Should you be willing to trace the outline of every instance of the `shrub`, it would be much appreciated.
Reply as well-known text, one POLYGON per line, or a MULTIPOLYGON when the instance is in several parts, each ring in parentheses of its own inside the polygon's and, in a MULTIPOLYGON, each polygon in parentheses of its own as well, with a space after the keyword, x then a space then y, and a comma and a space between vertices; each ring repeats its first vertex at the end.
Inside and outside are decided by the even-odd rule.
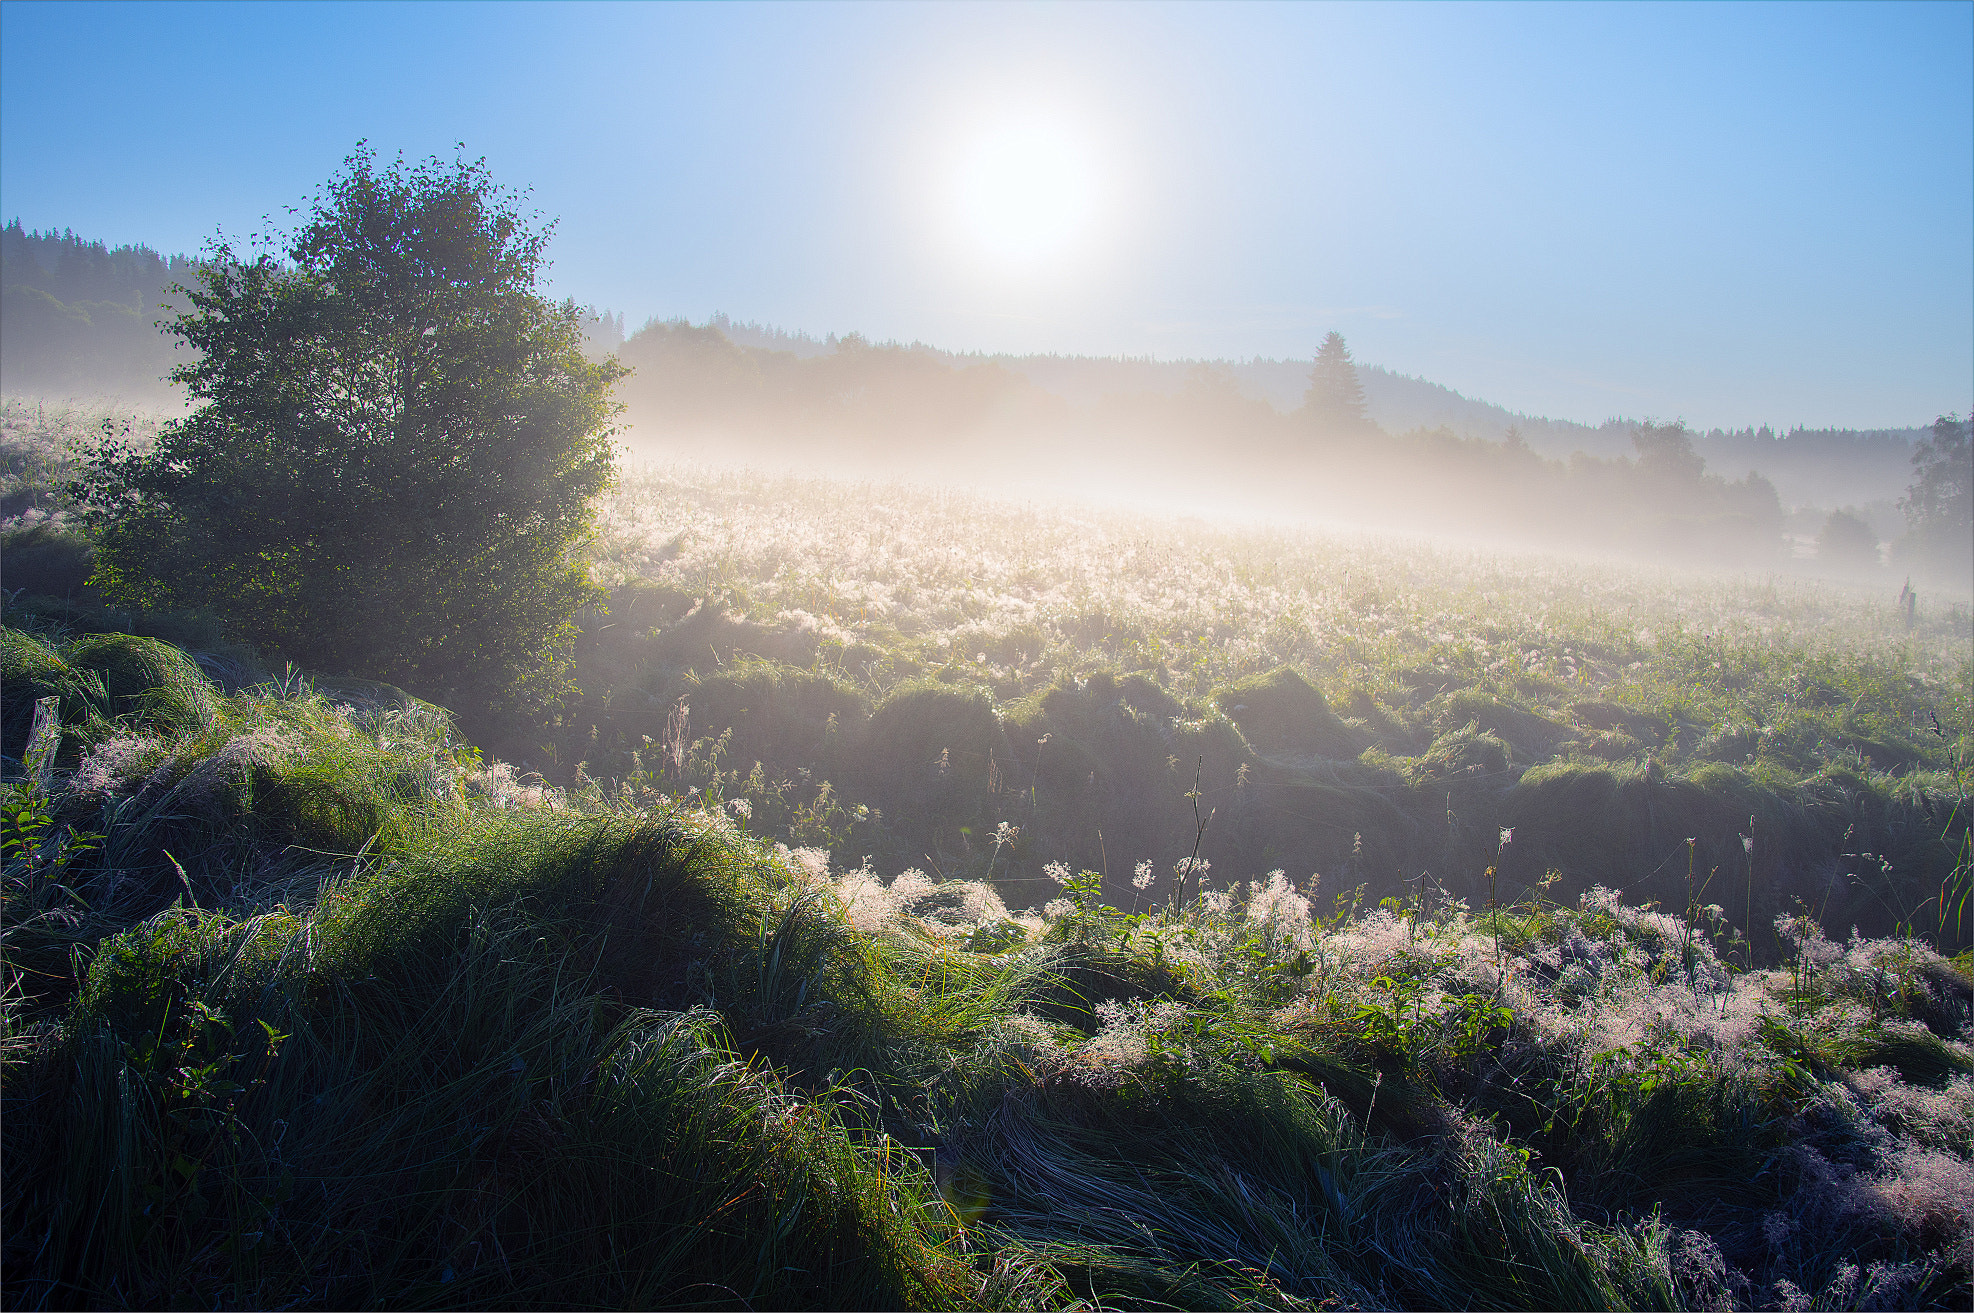
POLYGON ((622 367, 584 359, 579 314, 544 300, 535 288, 547 233, 531 230, 479 163, 375 166, 362 148, 316 202, 283 253, 242 261, 224 244, 213 251, 174 328, 199 357, 173 371, 200 407, 165 426, 147 449, 113 441, 96 451, 73 491, 100 544, 93 581, 123 606, 209 609, 250 637, 320 670, 394 682, 473 713, 518 696, 553 694, 574 633, 569 617, 595 593, 576 551, 591 532, 591 500, 613 476, 609 392, 622 367))

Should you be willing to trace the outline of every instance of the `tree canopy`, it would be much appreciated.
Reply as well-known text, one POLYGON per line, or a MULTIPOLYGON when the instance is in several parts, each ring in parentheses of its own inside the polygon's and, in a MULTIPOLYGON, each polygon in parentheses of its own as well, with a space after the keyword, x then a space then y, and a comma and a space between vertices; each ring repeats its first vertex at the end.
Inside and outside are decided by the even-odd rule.
POLYGON ((1850 572, 1868 573, 1877 570, 1880 564, 1877 535, 1868 524, 1856 516, 1840 509, 1830 512, 1816 538, 1816 557, 1825 567, 1850 572))
POLYGON ((378 164, 362 146, 313 201, 296 232, 264 241, 252 259, 216 242, 173 328, 199 355, 172 373, 200 405, 144 451, 113 443, 96 458, 75 491, 100 537, 96 583, 123 605, 206 609, 238 624, 250 637, 316 669, 390 681, 469 711, 553 687, 575 610, 595 593, 578 550, 593 527, 592 501, 614 475, 612 386, 625 371, 614 360, 586 361, 580 313, 545 299, 536 287, 551 226, 533 223, 479 161, 378 164))
POLYGON ((1966 422, 1951 414, 1937 418, 1927 438, 1912 452, 1914 478, 1899 506, 1906 516, 1908 533, 1899 545, 1901 557, 1931 572, 1965 583, 1974 572, 1974 447, 1970 446, 1970 427, 1974 427, 1974 417, 1966 422))

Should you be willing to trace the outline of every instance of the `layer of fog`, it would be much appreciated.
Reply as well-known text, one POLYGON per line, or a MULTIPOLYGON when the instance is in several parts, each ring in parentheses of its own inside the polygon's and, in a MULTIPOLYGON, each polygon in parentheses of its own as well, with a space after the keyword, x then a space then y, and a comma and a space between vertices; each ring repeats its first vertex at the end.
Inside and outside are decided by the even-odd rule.
POLYGON ((1245 381, 1268 369, 1309 386, 1309 362, 1215 365, 1039 358, 961 357, 922 346, 874 345, 854 335, 821 341, 718 321, 704 325, 655 322, 626 340, 602 342, 637 372, 624 386, 628 448, 638 456, 847 478, 941 484, 1029 500, 1132 504, 1217 518, 1292 521, 1663 564, 1832 574, 1899 587, 1883 558, 1904 524, 1894 502, 1910 480, 1914 432, 1709 435, 1662 423, 1523 428, 1504 411, 1498 436, 1380 422, 1375 399, 1452 393, 1372 369, 1360 371, 1370 423, 1340 419, 1310 405, 1278 406, 1245 381), (1845 506, 1878 537, 1876 558, 1818 559, 1816 540, 1835 506, 1845 506), (1824 494, 1820 500, 1785 498, 1779 485, 1824 494), (1763 462, 1732 459, 1736 442, 1763 462))
MULTIPOLYGON (((1889 541, 1899 530, 1896 502, 1908 482, 1910 450, 1926 435, 1923 427, 1858 430, 1760 425, 1737 430, 1694 430, 1692 440, 1712 473, 1735 479, 1759 472, 1772 484, 1786 507, 1848 508, 1861 513, 1889 541)), ((958 354, 915 343, 911 349, 943 360, 952 368, 991 362, 1068 401, 1089 406, 1120 395, 1179 397, 1195 386, 1200 372, 1229 381, 1243 398, 1265 402, 1284 415, 1302 408, 1309 383, 1309 359, 1222 361, 958 354)), ((1604 458, 1630 456, 1636 421, 1614 417, 1595 425, 1511 411, 1427 380, 1368 364, 1357 367, 1369 418, 1389 433, 1445 429, 1461 437, 1503 442, 1515 435, 1543 456, 1565 459, 1576 452, 1604 458)), ((706 322, 738 346, 810 359, 839 351, 842 340, 833 334, 820 338, 715 314, 706 322)), ((624 341, 622 318, 591 320, 593 342, 601 349, 617 350, 624 341)))

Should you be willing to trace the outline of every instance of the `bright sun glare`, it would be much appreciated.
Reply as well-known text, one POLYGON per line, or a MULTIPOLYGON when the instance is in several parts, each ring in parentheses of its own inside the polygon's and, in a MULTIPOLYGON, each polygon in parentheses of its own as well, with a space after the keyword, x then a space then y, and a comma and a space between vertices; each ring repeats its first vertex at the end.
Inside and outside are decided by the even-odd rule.
POLYGON ((1062 254, 1089 225, 1098 195, 1094 161, 1069 132, 1044 120, 1004 125, 981 138, 961 161, 956 199, 962 224, 985 251, 1005 262, 1023 264, 1062 254))

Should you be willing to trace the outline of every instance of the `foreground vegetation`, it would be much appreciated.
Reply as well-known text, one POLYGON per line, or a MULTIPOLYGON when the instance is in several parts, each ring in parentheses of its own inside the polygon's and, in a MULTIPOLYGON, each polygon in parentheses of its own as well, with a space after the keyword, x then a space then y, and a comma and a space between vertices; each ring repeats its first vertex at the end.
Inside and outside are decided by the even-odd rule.
POLYGON ((1713 910, 1645 911, 1607 891, 1470 906, 1423 888, 1410 901, 1320 913, 1285 875, 1170 892, 1136 915, 1105 905, 1101 875, 1057 867, 1058 897, 1037 916, 1010 915, 993 886, 854 868, 744 834, 729 807, 631 806, 617 789, 531 786, 459 742, 444 714, 376 687, 261 679, 237 649, 199 652, 128 634, 68 633, 17 609, 4 635, 7 745, 26 744, 42 699, 60 714, 23 753, 5 817, 5 1280, 9 1306, 1025 1306, 1960 1307, 1968 1300, 1974 1184, 1974 1009, 1968 967, 1911 938, 1831 940, 1803 917, 1775 923, 1787 961, 1761 970, 1713 910))
POLYGON ((604 507, 591 565, 610 597, 579 616, 572 697, 547 719, 454 717, 389 685, 301 674, 206 615, 107 609, 87 583, 96 547, 67 515, 63 443, 101 432, 100 416, 7 407, 4 647, 4 1282, 9 1306, 581 1306, 1965 1307, 1974 1259, 1974 864, 1969 852, 1970 622, 1966 601, 1928 595, 1909 628, 1890 596, 1782 576, 1743 582, 1421 544, 673 467, 634 472, 604 507))

